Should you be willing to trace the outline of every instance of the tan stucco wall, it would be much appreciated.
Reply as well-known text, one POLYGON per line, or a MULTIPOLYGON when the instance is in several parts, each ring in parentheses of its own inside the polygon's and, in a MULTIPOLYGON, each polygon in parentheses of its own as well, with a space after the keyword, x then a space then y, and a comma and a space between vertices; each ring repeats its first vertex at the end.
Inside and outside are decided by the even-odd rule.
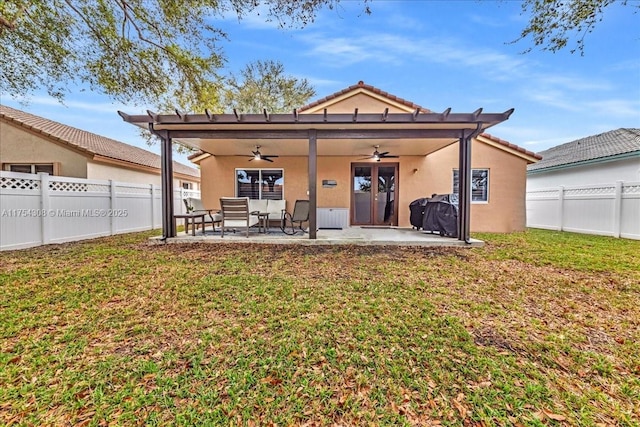
MULTIPOLYGON (((472 168, 489 168, 489 203, 473 203, 471 207, 471 228, 473 232, 489 231, 496 232, 522 231, 525 227, 525 205, 526 161, 485 144, 474 141, 472 152, 472 168)), ((410 227, 408 206, 411 201, 421 197, 428 197, 434 193, 451 193, 453 170, 458 168, 458 145, 454 144, 429 156, 404 156, 398 159, 390 159, 379 163, 399 163, 398 190, 398 226, 410 227)), ((351 163, 363 161, 356 157, 323 156, 318 158, 318 207, 334 207, 351 208, 351 163), (337 187, 324 189, 321 184, 324 179, 337 180, 337 187)), ((202 161, 203 201, 208 208, 219 209, 219 197, 234 196, 235 188, 235 168, 250 168, 246 160, 231 156, 212 156, 202 161)), ((308 199, 308 161, 306 157, 281 157, 261 166, 268 168, 284 168, 284 192, 288 210, 292 209, 295 199, 308 199)))
POLYGON ((319 105, 307 111, 304 111, 300 114, 306 114, 316 112, 322 112, 326 108, 329 113, 354 113, 355 109, 358 108, 359 113, 382 113, 387 108, 389 108, 389 113, 400 113, 412 111, 409 107, 402 105, 395 105, 373 96, 373 94, 361 93, 355 93, 345 97, 337 102, 330 105, 319 105))
POLYGON ((65 176, 83 178, 87 178, 87 157, 61 145, 52 142, 36 134, 29 131, 0 120, 0 163, 59 163, 58 175, 65 176))
MULTIPOLYGON (((484 168, 489 169, 489 203, 471 203, 471 232, 504 232, 521 231, 525 229, 526 221, 526 160, 506 152, 474 140, 472 144, 472 168, 484 168)), ((451 193, 453 183, 453 170, 458 168, 458 143, 428 155, 426 167, 438 172, 433 174, 430 188, 433 188, 433 193, 451 193)))

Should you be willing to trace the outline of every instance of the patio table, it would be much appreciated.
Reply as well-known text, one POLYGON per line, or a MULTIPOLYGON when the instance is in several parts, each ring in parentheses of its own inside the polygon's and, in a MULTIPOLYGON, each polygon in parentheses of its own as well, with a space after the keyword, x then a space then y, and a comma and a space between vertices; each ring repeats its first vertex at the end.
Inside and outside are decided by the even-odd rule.
POLYGON ((196 219, 200 217, 200 224, 202 224, 202 230, 203 236, 205 233, 205 224, 204 220, 205 216, 205 213, 189 213, 185 214, 175 214, 174 219, 185 219, 185 233, 188 234, 189 227, 189 223, 191 223, 192 231, 192 236, 195 236, 196 223, 196 219))
POLYGON ((270 213, 268 212, 254 212, 256 213, 252 213, 257 216, 259 221, 258 226, 258 232, 260 232, 261 228, 263 233, 266 234, 268 233, 269 221, 269 217, 270 213))

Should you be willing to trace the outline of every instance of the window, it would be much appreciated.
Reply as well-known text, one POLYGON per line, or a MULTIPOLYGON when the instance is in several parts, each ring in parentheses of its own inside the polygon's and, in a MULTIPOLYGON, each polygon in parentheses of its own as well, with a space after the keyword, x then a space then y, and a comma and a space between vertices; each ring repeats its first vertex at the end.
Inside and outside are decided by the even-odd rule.
MULTIPOLYGON (((488 202, 489 182, 489 169, 472 169, 471 186, 471 202, 488 202)), ((453 171, 453 193, 458 193, 459 183, 459 171, 455 168, 453 171)))
POLYGON ((26 173, 35 174, 43 172, 54 176, 54 164, 5 164, 3 169, 13 172, 26 173))
POLYGON ((183 180, 182 184, 182 188, 186 190, 190 190, 193 189, 193 183, 189 182, 184 182, 183 180))
POLYGON ((252 199, 283 200, 284 176, 283 169, 236 169, 236 197, 247 197, 252 199))

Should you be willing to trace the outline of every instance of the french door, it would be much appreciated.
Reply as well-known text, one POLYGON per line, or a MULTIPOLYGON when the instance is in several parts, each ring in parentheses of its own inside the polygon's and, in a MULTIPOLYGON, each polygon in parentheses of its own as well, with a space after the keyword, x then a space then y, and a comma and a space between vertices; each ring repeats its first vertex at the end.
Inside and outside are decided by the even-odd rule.
POLYGON ((397 225, 397 194, 398 184, 397 180, 398 170, 398 163, 373 164, 369 163, 352 163, 351 174, 351 225, 369 225, 374 226, 397 225))

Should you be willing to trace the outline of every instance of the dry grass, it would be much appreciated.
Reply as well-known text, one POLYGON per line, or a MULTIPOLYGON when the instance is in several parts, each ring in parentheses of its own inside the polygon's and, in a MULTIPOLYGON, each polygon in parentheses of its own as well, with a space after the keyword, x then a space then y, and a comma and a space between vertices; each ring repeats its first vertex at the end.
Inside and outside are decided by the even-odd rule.
POLYGON ((491 425, 640 425, 640 242, 539 231, 508 235, 480 235, 489 243, 482 249, 429 249, 382 247, 295 247, 234 244, 146 246, 147 233, 0 254, 0 334, 0 423, 6 425, 491 425))

